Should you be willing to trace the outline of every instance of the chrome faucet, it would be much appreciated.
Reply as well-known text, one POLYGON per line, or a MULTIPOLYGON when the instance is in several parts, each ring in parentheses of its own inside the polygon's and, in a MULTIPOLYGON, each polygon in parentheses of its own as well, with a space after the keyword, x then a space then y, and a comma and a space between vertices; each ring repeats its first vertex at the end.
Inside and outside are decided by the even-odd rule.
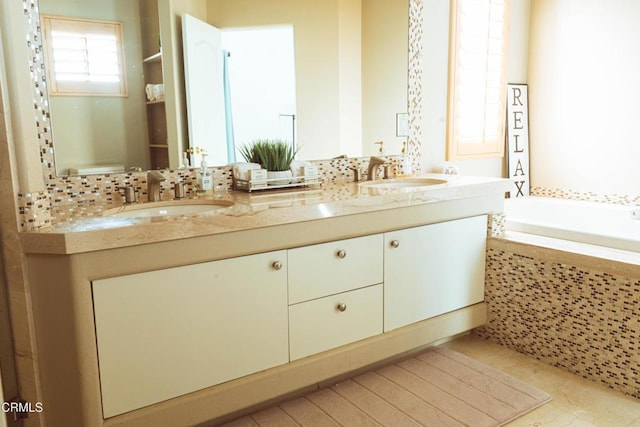
POLYGON ((386 163, 384 159, 378 157, 372 156, 370 160, 367 172, 367 180, 374 180, 377 174, 377 172, 378 168, 386 163))
POLYGON ((152 202, 161 200, 160 195, 161 182, 166 180, 162 173, 156 170, 152 170, 147 172, 147 183, 148 201, 152 202))

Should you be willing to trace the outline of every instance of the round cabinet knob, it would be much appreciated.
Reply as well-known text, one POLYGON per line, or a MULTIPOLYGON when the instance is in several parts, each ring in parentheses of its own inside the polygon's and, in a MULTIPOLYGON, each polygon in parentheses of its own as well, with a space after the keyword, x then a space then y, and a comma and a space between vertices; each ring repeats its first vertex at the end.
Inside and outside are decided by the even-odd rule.
POLYGON ((283 266, 282 262, 278 261, 274 261, 272 264, 272 268, 275 270, 281 270, 283 266))
POLYGON ((339 258, 343 259, 345 258, 347 254, 345 250, 338 250, 336 254, 339 258))
POLYGON ((400 244, 398 240, 393 240, 390 242, 390 246, 394 248, 398 248, 400 244))
POLYGON ((339 303, 336 308, 341 312, 343 312, 347 310, 347 305, 344 303, 339 303))

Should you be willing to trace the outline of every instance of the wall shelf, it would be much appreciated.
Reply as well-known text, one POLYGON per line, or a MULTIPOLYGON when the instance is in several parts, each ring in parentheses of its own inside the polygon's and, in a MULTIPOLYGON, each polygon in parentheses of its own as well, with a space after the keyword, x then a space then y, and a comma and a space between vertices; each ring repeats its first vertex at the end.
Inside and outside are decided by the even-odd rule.
POLYGON ((144 63, 150 63, 161 62, 162 60, 162 52, 158 52, 144 59, 143 60, 144 63))

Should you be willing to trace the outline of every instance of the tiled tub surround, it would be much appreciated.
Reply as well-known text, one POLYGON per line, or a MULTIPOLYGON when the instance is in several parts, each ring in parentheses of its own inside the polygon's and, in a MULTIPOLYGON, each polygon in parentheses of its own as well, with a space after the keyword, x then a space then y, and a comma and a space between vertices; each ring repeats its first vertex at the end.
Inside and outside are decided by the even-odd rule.
POLYGON ((489 319, 487 325, 474 331, 478 335, 546 362, 640 399, 640 301, 640 265, 621 262, 501 239, 489 239, 487 250, 487 264, 485 286, 485 299, 489 307, 489 319))

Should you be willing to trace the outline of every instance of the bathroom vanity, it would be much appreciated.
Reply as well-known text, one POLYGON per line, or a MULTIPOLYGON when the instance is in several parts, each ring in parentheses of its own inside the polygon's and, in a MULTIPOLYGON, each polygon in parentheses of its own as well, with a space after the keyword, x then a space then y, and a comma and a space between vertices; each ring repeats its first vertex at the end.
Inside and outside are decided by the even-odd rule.
POLYGON ((234 204, 209 214, 135 219, 124 225, 109 218, 73 221, 42 232, 24 233, 23 244, 27 253, 45 420, 52 425, 190 425, 203 423, 292 392, 310 388, 336 377, 482 325, 487 320, 484 299, 485 245, 489 215, 501 211, 508 180, 458 177, 434 188, 378 189, 352 184, 334 184, 315 190, 273 194, 222 193, 213 196, 234 204))

